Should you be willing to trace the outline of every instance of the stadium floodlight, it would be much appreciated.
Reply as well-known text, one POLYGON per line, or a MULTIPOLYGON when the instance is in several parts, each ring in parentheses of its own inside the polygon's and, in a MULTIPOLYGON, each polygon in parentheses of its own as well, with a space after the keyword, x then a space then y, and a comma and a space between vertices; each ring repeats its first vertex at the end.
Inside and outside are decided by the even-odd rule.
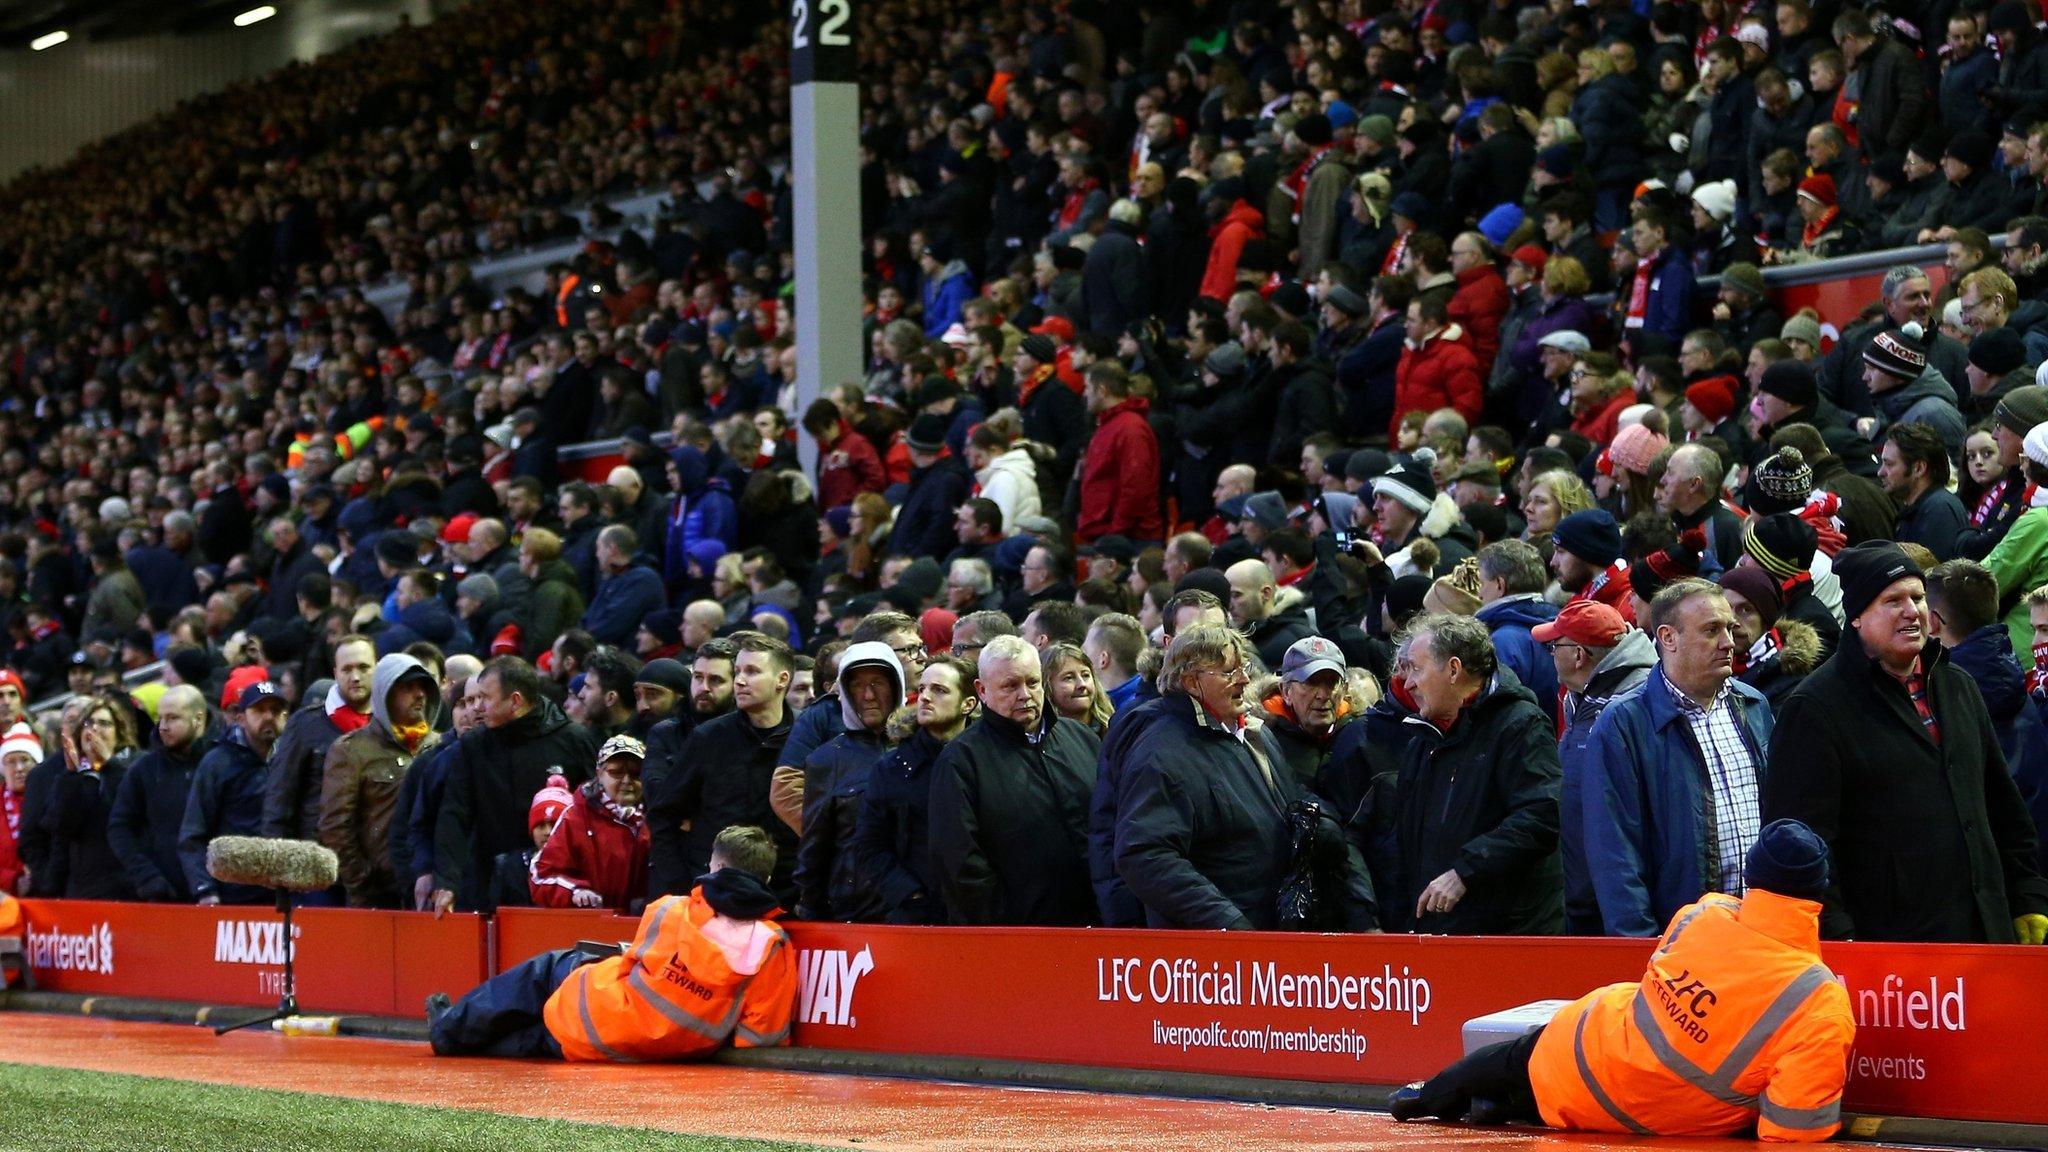
POLYGON ((270 5, 263 5, 241 13, 234 18, 233 22, 236 27, 247 27, 276 15, 277 9, 270 5))
POLYGON ((42 51, 59 45, 69 40, 69 32, 61 29, 40 36, 31 41, 30 46, 33 51, 42 51))

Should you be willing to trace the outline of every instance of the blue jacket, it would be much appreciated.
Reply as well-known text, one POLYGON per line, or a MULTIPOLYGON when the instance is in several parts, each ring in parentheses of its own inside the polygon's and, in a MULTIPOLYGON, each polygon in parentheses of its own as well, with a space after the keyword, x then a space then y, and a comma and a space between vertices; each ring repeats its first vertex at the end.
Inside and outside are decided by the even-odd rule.
MULTIPOLYGON (((738 531, 738 512, 728 482, 712 474, 711 461, 699 450, 687 444, 670 452, 681 482, 680 493, 670 499, 666 537, 662 549, 663 570, 669 582, 676 583, 687 579, 692 544, 717 540, 721 553, 735 548, 738 531)), ((652 542, 643 542, 643 547, 652 550, 652 542)))
POLYGON ((473 647, 468 633, 445 602, 435 597, 428 597, 397 611, 395 619, 376 634, 376 647, 380 657, 402 652, 407 646, 422 640, 435 644, 449 654, 467 653, 473 647))
MULTIPOLYGON (((1658 253, 1651 277, 1643 326, 1631 333, 1631 341, 1643 335, 1665 336, 1675 347, 1693 326, 1691 315, 1695 284, 1691 263, 1684 253, 1668 245, 1658 253)), ((1616 290, 1625 300, 1630 285, 1621 283, 1616 290)))
POLYGON ((1991 718, 1995 734, 2009 763, 2015 759, 2017 747, 2015 724, 2026 702, 2025 675, 2013 652, 2008 628, 2001 621, 1974 631, 1959 644, 1947 650, 1949 660, 1977 684, 1991 718))
POLYGON ((399 814, 392 822, 390 833, 390 853, 404 892, 409 893, 411 881, 434 872, 435 828, 447 779, 447 772, 456 740, 451 732, 442 742, 411 766, 402 781, 399 814))
POLYGON ((1999 62, 1990 46, 1983 46, 1966 58, 1952 61, 1940 78, 1938 98, 1942 127, 1950 134, 1972 131, 1990 131, 1995 119, 1981 99, 1983 93, 1998 84, 1999 62))
POLYGON ((1156 694, 1129 707, 1120 709, 1112 718, 1102 742, 1096 781, 1090 796, 1088 837, 1091 883, 1096 895, 1099 913, 1104 927, 1139 927, 1145 924, 1144 907, 1127 887, 1117 867, 1115 853, 1116 817, 1126 757, 1146 731, 1167 714, 1168 705, 1156 694))
POLYGON ((902 506, 897 511, 889 549, 899 555, 940 557, 951 551, 957 540, 954 529, 955 510, 971 496, 973 480, 965 465, 950 453, 924 468, 913 470, 902 506))
POLYGON ((581 624, 602 645, 629 646, 642 621, 648 614, 666 606, 666 593, 661 577, 649 566, 637 562, 623 571, 600 580, 595 597, 582 617, 581 624))
POLYGON ((1513 670, 1517 678, 1535 697, 1547 716, 1556 719, 1559 686, 1553 657, 1532 637, 1531 628, 1556 619, 1558 609, 1538 596, 1498 600, 1480 607, 1475 617, 1489 628, 1499 662, 1513 670))
POLYGON ((1584 796, 1592 736, 1596 723, 1609 704, 1643 685, 1657 660, 1655 648, 1645 632, 1633 628, 1602 658, 1584 692, 1572 693, 1565 701, 1559 752, 1562 775, 1560 794, 1560 849, 1564 874, 1567 934, 1598 935, 1602 930, 1595 893, 1587 864, 1585 843, 1584 796))
POLYGON ((262 889, 216 882, 206 868, 207 847, 214 838, 225 835, 256 836, 262 831, 267 762, 250 747, 239 725, 209 750, 194 772, 190 798, 183 817, 178 848, 189 892, 197 900, 215 894, 226 904, 251 904, 269 901, 271 895, 262 889))
POLYGON ((960 321, 963 307, 975 294, 974 278, 964 262, 956 260, 945 265, 937 275, 927 279, 922 290, 925 335, 931 339, 938 339, 955 323, 960 321))
MULTIPOLYGON (((1609 935, 1645 937, 1657 935, 1677 911, 1704 894, 1711 793, 1705 784, 1704 758, 1688 722, 1679 711, 1660 664, 1638 691, 1612 702, 1597 721, 1591 737, 1584 796, 1585 849, 1601 917, 1609 935)), ((1770 709, 1761 693, 1738 681, 1730 681, 1730 705, 1736 708, 1761 783, 1773 727, 1770 709)))

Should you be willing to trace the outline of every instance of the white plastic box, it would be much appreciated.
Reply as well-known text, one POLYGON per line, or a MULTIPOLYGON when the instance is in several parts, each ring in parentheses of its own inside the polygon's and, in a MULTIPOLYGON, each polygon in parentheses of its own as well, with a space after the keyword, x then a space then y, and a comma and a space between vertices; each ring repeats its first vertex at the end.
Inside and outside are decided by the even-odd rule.
POLYGON ((1552 999, 1536 1001, 1466 1021, 1462 1028, 1463 1051, 1467 1055, 1488 1046, 1513 1040, 1542 1028, 1562 1009, 1572 1002, 1567 1000, 1552 999))

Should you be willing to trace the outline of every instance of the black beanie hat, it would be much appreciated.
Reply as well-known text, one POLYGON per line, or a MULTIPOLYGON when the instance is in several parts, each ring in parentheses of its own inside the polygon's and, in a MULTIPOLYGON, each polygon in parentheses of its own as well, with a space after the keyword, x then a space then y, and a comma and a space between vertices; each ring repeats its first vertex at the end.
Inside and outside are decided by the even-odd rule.
POLYGON ((1743 877, 1747 887, 1790 897, 1817 900, 1826 892, 1831 880, 1828 848, 1824 841, 1802 822, 1781 818, 1765 826, 1747 855, 1743 877))
POLYGON ((166 661, 176 672, 181 683, 203 690, 211 667, 211 662, 204 650, 197 647, 184 647, 171 652, 166 661))
POLYGON ((1803 362, 1796 359, 1786 359, 1773 364, 1764 371, 1758 390, 1764 394, 1774 396, 1797 408, 1811 407, 1818 402, 1818 389, 1813 370, 1803 362))
POLYGON ((1843 550, 1834 557, 1834 572, 1841 585, 1843 620, 1852 625, 1867 607, 1895 582, 1910 577, 1923 577, 1922 569, 1891 540, 1871 540, 1843 550))
POLYGON ((1980 333, 1971 341, 1968 351, 1968 362, 1980 370, 1993 376, 2002 376, 2022 366, 2025 362, 2025 350, 2023 340, 2015 330, 2006 325, 1980 333))

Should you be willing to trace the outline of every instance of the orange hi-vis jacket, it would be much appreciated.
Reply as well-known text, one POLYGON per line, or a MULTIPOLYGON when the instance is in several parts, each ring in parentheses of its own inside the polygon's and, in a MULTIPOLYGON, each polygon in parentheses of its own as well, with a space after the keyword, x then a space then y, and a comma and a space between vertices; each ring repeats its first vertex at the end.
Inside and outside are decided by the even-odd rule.
POLYGON ((1855 1028, 1848 993, 1819 958, 1818 904, 1755 889, 1742 899, 1712 894, 1678 912, 1638 984, 1614 984, 1594 991, 1560 1012, 1543 1031, 1528 1069, 1543 1121, 1559 1129, 1663 1135, 1721 1135, 1756 1126, 1758 1137, 1773 1141, 1823 1141, 1836 1133, 1855 1028))
POLYGON ((0 936, 19 934, 22 922, 22 908, 18 901, 4 892, 0 892, 0 936))
POLYGON ((644 910, 634 944, 623 954, 577 968, 546 1002, 543 1021, 567 1060, 636 1062, 684 1059, 716 1050, 730 1039, 736 1047, 768 1047, 787 1044, 798 983, 790 941, 782 928, 769 920, 737 920, 715 913, 699 888, 688 895, 664 897, 644 910))

